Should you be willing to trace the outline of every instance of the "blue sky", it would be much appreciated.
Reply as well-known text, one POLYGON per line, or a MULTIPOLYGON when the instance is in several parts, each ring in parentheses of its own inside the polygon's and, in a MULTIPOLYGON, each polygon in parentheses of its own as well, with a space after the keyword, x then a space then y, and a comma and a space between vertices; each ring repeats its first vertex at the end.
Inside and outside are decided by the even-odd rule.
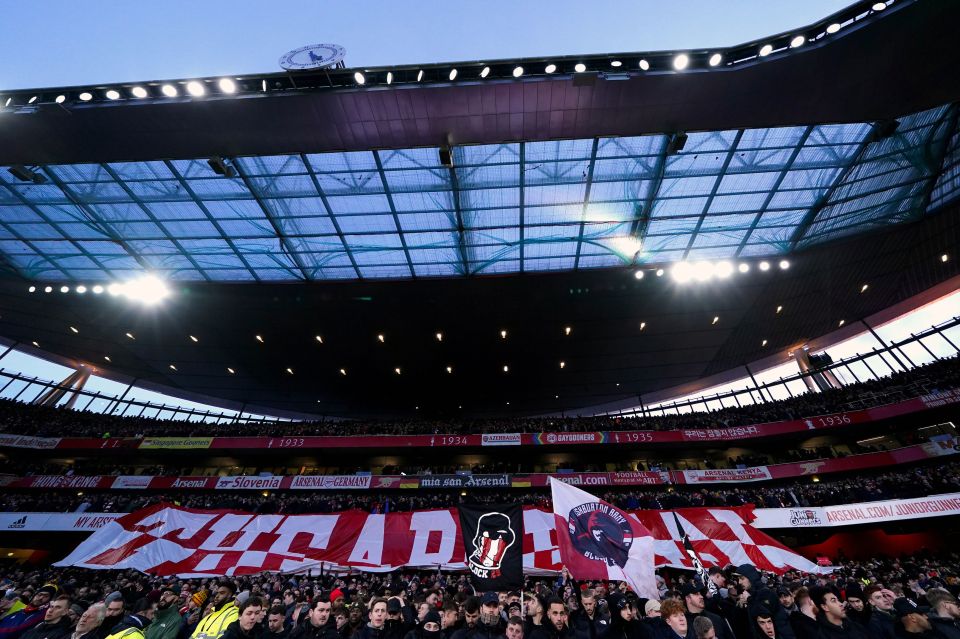
POLYGON ((279 71, 277 60, 287 50, 316 42, 333 42, 347 47, 347 66, 368 66, 593 53, 728 46, 809 24, 850 4, 844 0, 638 0, 631 2, 554 0, 550 2, 491 0, 464 2, 431 0, 330 2, 322 0, 44 0, 4 3, 0 39, 0 90, 279 71))

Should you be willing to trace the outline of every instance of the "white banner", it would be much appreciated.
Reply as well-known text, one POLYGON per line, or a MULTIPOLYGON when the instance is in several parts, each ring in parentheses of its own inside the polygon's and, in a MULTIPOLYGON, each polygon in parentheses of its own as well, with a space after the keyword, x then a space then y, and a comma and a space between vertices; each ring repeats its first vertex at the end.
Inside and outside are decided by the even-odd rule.
POLYGON ((370 475, 323 475, 317 476, 299 475, 293 477, 290 486, 291 489, 337 490, 348 489, 369 489, 372 478, 370 475))
POLYGON ((517 446, 521 445, 521 434, 517 433, 490 433, 481 435, 481 446, 517 446))
POLYGON ((754 511, 756 518, 752 526, 760 528, 832 527, 943 516, 960 515, 960 493, 953 493, 903 500, 892 500, 821 507, 776 508, 772 509, 759 508, 754 511))
POLYGON ((0 531, 41 531, 48 532, 85 531, 94 531, 121 517, 124 513, 0 513, 0 531))
POLYGON ((283 476, 267 476, 263 477, 255 476, 226 476, 217 478, 216 489, 259 490, 276 490, 282 487, 283 476))
POLYGON ((55 449, 60 442, 62 438, 56 438, 36 437, 5 434, 0 434, 0 446, 5 447, 41 449, 55 449))
POLYGON ((686 484, 730 482, 745 482, 771 480, 771 474, 766 466, 736 469, 682 470, 686 484))

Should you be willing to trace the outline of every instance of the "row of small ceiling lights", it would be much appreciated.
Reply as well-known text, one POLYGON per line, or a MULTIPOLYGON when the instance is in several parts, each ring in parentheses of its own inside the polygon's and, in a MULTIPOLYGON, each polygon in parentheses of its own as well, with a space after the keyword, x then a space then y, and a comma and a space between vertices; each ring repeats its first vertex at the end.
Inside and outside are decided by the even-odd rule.
MULTIPOLYGON (((59 105, 73 99, 86 103, 99 97, 112 101, 128 98, 140 99, 149 98, 177 98, 184 94, 197 98, 204 97, 215 89, 222 95, 232 95, 243 89, 237 82, 243 79, 225 77, 220 79, 173 82, 156 85, 141 85, 98 90, 102 96, 95 95, 94 90, 84 90, 73 95, 65 93, 56 95, 53 101, 59 105)), ((646 57, 636 60, 636 68, 642 71, 688 70, 702 59, 706 67, 716 67, 724 63, 724 55, 718 52, 710 54, 698 54, 678 53, 670 60, 669 68, 656 68, 646 57)), ((775 52, 799 48, 824 36, 838 33, 846 25, 835 22, 825 27, 821 34, 797 34, 786 40, 765 44, 745 59, 764 58, 775 52)), ((607 68, 590 68, 586 62, 578 62, 566 69, 555 63, 547 63, 542 70, 543 74, 601 72, 607 68)), ((378 76, 371 72, 356 71, 353 78, 356 84, 362 86, 381 76, 388 86, 395 81, 394 71, 386 71, 384 75, 378 76)), ((472 80, 498 77, 493 66, 483 66, 472 80)), ((621 59, 611 59, 608 64, 614 72, 625 71, 630 65, 621 59)), ((467 76, 457 68, 450 68, 447 78, 452 82, 467 76)), ((509 74, 516 79, 528 72, 522 65, 516 65, 509 74)), ((888 7, 888 2, 876 2, 870 7, 873 14, 882 11, 888 7)), ((41 95, 32 95, 26 101, 27 106, 41 101, 41 95)), ((259 86, 260 91, 265 92, 269 89, 267 79, 262 79, 259 86)), ((16 106, 11 95, 4 100, 3 107, 16 106)), ((421 82, 425 76, 425 70, 419 69, 415 82, 421 82)), ((733 64, 746 60, 735 60, 727 63, 733 64)))

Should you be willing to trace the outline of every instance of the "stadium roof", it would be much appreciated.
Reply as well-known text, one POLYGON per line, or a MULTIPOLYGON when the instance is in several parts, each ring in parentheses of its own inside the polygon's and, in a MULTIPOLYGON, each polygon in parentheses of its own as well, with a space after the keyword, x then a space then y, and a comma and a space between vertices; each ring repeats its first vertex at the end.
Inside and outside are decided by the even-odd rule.
POLYGON ((690 52, 690 72, 669 69, 672 52, 555 58, 559 71, 510 75, 514 63, 544 70, 546 61, 502 61, 481 80, 483 62, 428 66, 421 83, 417 67, 396 68, 396 83, 385 85, 386 69, 364 69, 366 84, 352 83, 354 69, 238 78, 236 95, 215 94, 216 79, 205 79, 206 96, 185 96, 186 80, 174 81, 179 97, 164 97, 161 82, 114 87, 80 87, 19 92, 0 107, 0 165, 14 170, 0 172, 0 265, 10 276, 0 281, 0 335, 76 361, 101 365, 109 355, 110 374, 264 407, 330 414, 409 411, 412 401, 471 412, 548 412, 608 403, 687 383, 769 355, 901 302, 957 275, 958 260, 938 257, 956 251, 960 181, 959 84, 960 48, 953 45, 960 4, 897 0, 879 12, 860 1, 835 20, 843 27, 828 38, 833 17, 807 29, 803 47, 789 48, 794 33, 774 36, 775 52, 760 57, 761 41, 726 50, 730 65, 708 67, 709 51, 690 52), (91 283, 125 280, 153 271, 175 282, 176 296, 149 312, 103 296, 27 293, 32 281, 91 283), (636 280, 632 272, 682 260, 757 262, 765 256, 788 256, 794 267, 679 291, 666 277, 636 280), (439 150, 449 144, 453 163, 444 167, 439 150), (610 75, 613 60, 631 68, 610 75), (456 82, 447 79, 451 65, 461 68, 456 82), (790 312, 769 316, 781 304, 790 312))
POLYGON ((940 175, 950 140, 957 127, 957 108, 943 106, 901 118, 894 132, 889 122, 748 129, 689 133, 682 150, 671 150, 671 134, 454 147, 452 168, 441 166, 438 147, 235 158, 235 177, 216 176, 205 159, 54 165, 38 168, 46 183, 20 182, 8 174, 0 178, 0 251, 15 271, 30 279, 93 281, 128 279, 146 269, 172 280, 255 281, 402 278, 565 270, 665 262, 778 255, 860 230, 916 219, 927 212, 936 179, 944 181, 932 205, 954 194, 958 149, 952 149, 951 172, 940 175))

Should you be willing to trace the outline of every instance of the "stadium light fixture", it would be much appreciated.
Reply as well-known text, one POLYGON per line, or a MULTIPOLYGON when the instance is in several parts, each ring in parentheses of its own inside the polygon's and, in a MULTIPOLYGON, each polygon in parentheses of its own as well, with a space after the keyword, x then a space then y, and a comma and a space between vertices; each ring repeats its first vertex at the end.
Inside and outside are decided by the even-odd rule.
POLYGON ((60 287, 60 292, 63 293, 69 293, 70 289, 70 287, 65 285, 60 287))
POLYGON ((740 273, 745 273, 749 272, 750 268, 749 264, 745 263, 741 263, 740 265, 739 263, 738 269, 740 273))
POLYGON ((661 277, 663 276, 665 272, 663 268, 659 268, 658 270, 657 268, 656 275, 657 277, 661 277))
POLYGON ((490 67, 489 66, 485 66, 481 71, 479 75, 481 78, 485 78, 489 75, 490 71, 490 67))
POLYGON ((187 91, 191 96, 196 97, 201 97, 205 95, 206 91, 204 86, 201 82, 197 81, 189 81, 186 86, 187 91))
POLYGON ((55 103, 60 104, 64 103, 67 97, 63 94, 59 94, 61 95, 57 95, 55 99, 55 103))
POLYGON ((839 23, 832 23, 826 27, 826 34, 835 34, 840 30, 841 26, 839 23))
POLYGON ((786 270, 790 268, 790 262, 787 260, 781 260, 779 263, 779 268, 782 270, 786 270))
POLYGON ((572 331, 572 327, 570 326, 566 326, 564 329, 564 334, 567 336, 571 335, 572 331))
POLYGON ((170 364, 169 367, 172 370, 176 372, 177 370, 176 366, 174 364, 170 364))
POLYGON ((940 262, 945 263, 949 261, 949 256, 946 252, 940 256, 940 262))
POLYGON ((364 85, 366 81, 365 77, 363 73, 358 71, 359 72, 355 72, 354 77, 355 82, 359 85, 364 85))
POLYGON ((152 306, 161 302, 170 295, 170 291, 165 282, 153 274, 148 274, 127 282, 121 285, 121 294, 130 299, 141 303, 148 306, 152 306))
POLYGON ((175 85, 170 84, 166 84, 161 87, 161 91, 165 97, 177 97, 179 94, 178 90, 175 85))
POLYGON ((381 343, 385 343, 385 336, 382 334, 378 334, 377 336, 377 340, 381 343))
POLYGON ((232 375, 233 374, 235 374, 235 370, 231 367, 227 367, 227 372, 232 375))
POLYGON ((294 373, 293 369, 291 367, 287 367, 285 370, 289 375, 293 375, 294 373))
POLYGON ((860 292, 861 294, 866 292, 868 290, 869 286, 870 285, 866 283, 864 284, 863 284, 860 290, 860 292))
POLYGON ((424 75, 424 71, 422 69, 418 71, 417 78, 417 82, 423 81, 422 80, 424 75))
POLYGON ((689 262, 682 261, 675 264, 671 269, 671 277, 677 282, 683 284, 688 282, 694 278, 694 268, 689 262))
POLYGON ((90 101, 93 97, 92 93, 88 92, 81 92, 78 97, 81 101, 85 102, 90 101))
POLYGON ((734 270, 733 265, 727 261, 719 261, 714 268, 714 274, 719 279, 727 279, 733 274, 734 270))
POLYGON ((38 342, 36 341, 32 341, 31 344, 37 348, 40 348, 40 346, 38 342))
POLYGON ((500 331, 500 335, 502 339, 506 339, 507 337, 507 332, 505 329, 500 331))
POLYGON ((322 344, 324 343, 323 339, 321 335, 315 335, 315 339, 318 343, 322 344))
POLYGON ((760 48, 759 55, 761 57, 765 57, 773 52, 773 47, 771 44, 767 44, 760 48))
POLYGON ((125 336, 132 340, 134 340, 136 339, 134 335, 131 333, 126 331, 125 336))
POLYGON ((232 178, 236 176, 236 169, 221 156, 215 156, 208 159, 207 162, 213 172, 218 175, 223 177, 232 178))
POLYGON ((14 165, 8 168, 8 172, 20 181, 27 182, 31 182, 35 184, 42 184, 46 182, 47 178, 37 170, 29 168, 23 165, 14 165))
POLYGON ((512 73, 514 78, 518 78, 522 76, 524 73, 524 69, 522 66, 518 66, 514 68, 512 73))
POLYGON ((435 337, 438 342, 442 342, 443 338, 443 334, 441 332, 437 332, 435 335, 435 337))
POLYGON ((544 70, 546 74, 551 74, 555 72, 557 68, 558 67, 554 64, 553 63, 546 65, 546 66, 544 70))
POLYGON ((75 334, 79 334, 79 330, 73 326, 69 326, 70 331, 75 334))
POLYGON ((761 347, 765 347, 768 343, 768 341, 769 340, 765 339, 763 341, 762 339, 761 347))
POLYGON ((387 85, 391 85, 393 81, 393 73, 388 71, 386 77, 386 83, 387 85))
POLYGON ((264 339, 262 336, 262 335, 257 334, 256 336, 255 334, 255 339, 260 343, 264 343, 264 339))
POLYGON ((105 288, 101 285, 96 285, 92 287, 92 291, 95 295, 99 295, 103 293, 105 288))
POLYGON ((454 81, 456 78, 458 74, 458 70, 454 67, 449 73, 449 81, 454 81))
POLYGON ((612 60, 610 63, 612 67, 617 68, 621 67, 623 63, 619 60, 612 60))
POLYGON ((104 360, 108 362, 112 362, 111 358, 108 356, 104 356, 104 360))
POLYGON ((783 306, 782 305, 778 305, 776 309, 776 314, 780 314, 782 312, 783 308, 783 306))
POLYGON ((120 95, 118 91, 114 89, 109 89, 111 90, 106 91, 105 95, 108 99, 113 100, 119 99, 120 95))
POLYGON ((36 292, 37 288, 36 286, 30 286, 28 289, 29 294, 30 293, 32 293, 36 292))
POLYGON ((395 367, 394 371, 396 375, 401 375, 402 373, 401 368, 399 367, 395 367))
POLYGON ((35 96, 31 96, 28 100, 28 104, 32 104, 37 101, 38 97, 39 96, 33 95, 35 96))
POLYGON ((218 82, 218 87, 221 92, 227 94, 233 94, 237 91, 237 87, 236 83, 233 79, 229 78, 221 78, 218 82))
POLYGON ((564 360, 559 362, 559 367, 562 369, 564 369, 566 365, 564 360))
POLYGON ((709 58, 708 62, 709 66, 714 67, 718 66, 722 62, 723 58, 722 54, 716 53, 709 58))
POLYGON ((801 46, 806 43, 806 38, 802 35, 797 35, 791 40, 790 44, 790 48, 797 48, 801 46))
POLYGON ((838 324, 838 327, 840 327, 844 326, 845 322, 845 320, 843 319, 841 319, 838 324))
POLYGON ((639 68, 644 71, 648 71, 650 69, 650 65, 649 62, 645 59, 641 59, 638 64, 639 68))
POLYGON ((711 324, 714 325, 718 323, 719 321, 719 316, 714 316, 714 317, 711 324))
POLYGON ((141 86, 136 86, 131 89, 131 93, 134 97, 139 98, 147 98, 148 94, 147 90, 141 86))
POLYGON ((638 270, 634 272, 634 278, 638 280, 642 280, 644 277, 644 273, 642 270, 638 270))
POLYGON ((51 293, 53 289, 52 286, 47 286, 44 288, 44 292, 47 293, 51 293))
POLYGON ((452 366, 448 366, 446 367, 446 371, 448 374, 452 374, 453 370, 452 366))
POLYGON ((873 12, 874 11, 878 11, 876 12, 883 11, 886 7, 886 3, 884 2, 877 2, 872 5, 873 12))
POLYGON ((690 60, 688 54, 680 54, 675 56, 673 60, 673 68, 678 71, 685 70, 689 65, 690 60))
POLYGON ((509 366, 507 365, 503 365, 502 369, 504 373, 508 373, 509 371, 509 366))
POLYGON ((759 269, 764 272, 768 271, 770 269, 770 265, 769 262, 765 261, 761 261, 758 266, 759 269))
POLYGON ((702 282, 710 281, 714 277, 716 270, 715 264, 705 261, 700 261, 692 265, 693 271, 693 276, 697 281, 702 282))
POLYGON ((643 331, 647 325, 645 321, 641 321, 640 324, 640 331, 643 331))
POLYGON ((75 288, 75 292, 79 294, 85 294, 88 290, 86 286, 84 285, 79 285, 75 288))
POLYGON ((197 337, 193 335, 190 335, 188 336, 191 341, 195 343, 199 343, 197 342, 199 341, 197 337))
POLYGON ((347 374, 347 373, 346 369, 342 368, 340 368, 339 371, 342 376, 346 376, 347 374))
POLYGON ((112 283, 107 287, 107 291, 110 296, 115 297, 121 295, 122 291, 122 286, 117 283, 112 283))

